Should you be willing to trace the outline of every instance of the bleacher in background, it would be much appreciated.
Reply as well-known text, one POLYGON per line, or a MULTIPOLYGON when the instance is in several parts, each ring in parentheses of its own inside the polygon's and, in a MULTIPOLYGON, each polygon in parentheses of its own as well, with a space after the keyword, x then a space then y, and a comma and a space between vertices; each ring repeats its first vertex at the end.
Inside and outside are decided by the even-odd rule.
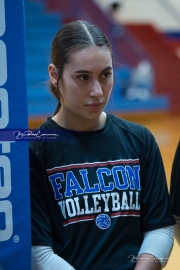
POLYGON ((155 81, 156 76, 154 68, 154 61, 147 51, 138 40, 131 33, 129 29, 120 24, 116 24, 111 17, 100 9, 93 0, 80 0, 76 1, 70 0, 63 1, 49 0, 25 0, 25 18, 26 40, 26 69, 27 79, 28 101, 28 110, 30 119, 41 119, 52 115, 56 106, 57 102, 50 92, 48 85, 49 80, 48 75, 47 68, 50 61, 50 48, 53 36, 61 26, 65 23, 75 19, 82 19, 90 21, 100 27, 106 34, 109 38, 112 44, 114 53, 115 61, 114 71, 115 75, 115 81, 112 96, 106 110, 115 113, 161 111, 165 111, 169 110, 169 98, 168 94, 160 93, 156 94, 155 81), (146 75, 141 66, 146 62, 146 75), (148 78, 148 83, 143 82, 145 77, 148 78), (150 72, 148 76, 147 62, 148 63, 150 72))
POLYGON ((55 14, 51 15, 46 12, 43 2, 34 2, 27 0, 24 1, 25 7, 25 38, 26 60, 26 79, 27 83, 28 103, 28 112, 30 118, 35 117, 40 117, 45 116, 52 115, 56 107, 57 103, 55 98, 50 91, 49 88, 48 64, 50 63, 50 52, 51 44, 53 36, 59 29, 62 25, 61 18, 60 14, 55 14))
POLYGON ((154 66, 156 78, 155 83, 156 94, 163 94, 170 95, 171 101, 170 108, 171 112, 176 113, 180 112, 180 89, 179 91, 180 83, 180 59, 172 48, 179 43, 180 46, 180 40, 178 35, 174 35, 172 39, 170 35, 164 36, 151 25, 147 24, 127 24, 126 26, 143 45, 147 50, 154 60, 154 66))

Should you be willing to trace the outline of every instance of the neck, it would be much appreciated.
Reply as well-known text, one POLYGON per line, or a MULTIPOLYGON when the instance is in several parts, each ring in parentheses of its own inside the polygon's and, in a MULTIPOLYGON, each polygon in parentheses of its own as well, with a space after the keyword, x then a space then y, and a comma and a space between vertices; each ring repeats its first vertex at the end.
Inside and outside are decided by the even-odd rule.
POLYGON ((60 110, 56 115, 51 118, 60 126, 67 129, 77 131, 93 131, 98 130, 104 127, 106 120, 106 113, 104 112, 103 111, 99 117, 99 118, 91 120, 84 119, 84 120, 79 121, 79 118, 71 120, 67 117, 66 118, 62 116, 60 110))

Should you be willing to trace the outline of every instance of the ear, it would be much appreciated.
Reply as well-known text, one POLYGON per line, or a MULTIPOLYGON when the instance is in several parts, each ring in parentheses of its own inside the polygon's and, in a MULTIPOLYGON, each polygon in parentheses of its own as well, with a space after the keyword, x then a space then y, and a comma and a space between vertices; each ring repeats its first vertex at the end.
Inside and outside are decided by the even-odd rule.
POLYGON ((54 64, 51 63, 48 67, 48 71, 50 79, 50 80, 55 87, 57 87, 57 81, 58 75, 58 71, 54 64))

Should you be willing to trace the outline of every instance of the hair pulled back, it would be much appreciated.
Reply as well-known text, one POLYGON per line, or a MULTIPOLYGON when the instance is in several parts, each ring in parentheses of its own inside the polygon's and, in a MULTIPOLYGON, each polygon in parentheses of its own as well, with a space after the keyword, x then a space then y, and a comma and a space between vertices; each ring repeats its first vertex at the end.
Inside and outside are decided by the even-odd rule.
POLYGON ((51 62, 55 65, 58 70, 58 75, 56 88, 50 81, 50 89, 58 101, 58 105, 56 109, 55 114, 59 111, 61 105, 60 102, 60 95, 58 87, 59 81, 61 77, 63 72, 64 66, 68 61, 71 53, 75 51, 89 46, 95 46, 108 48, 112 55, 112 51, 111 46, 107 38, 103 32, 96 26, 88 22, 80 20, 76 20, 67 24, 62 28, 58 31, 54 38, 52 43, 51 56, 51 62))

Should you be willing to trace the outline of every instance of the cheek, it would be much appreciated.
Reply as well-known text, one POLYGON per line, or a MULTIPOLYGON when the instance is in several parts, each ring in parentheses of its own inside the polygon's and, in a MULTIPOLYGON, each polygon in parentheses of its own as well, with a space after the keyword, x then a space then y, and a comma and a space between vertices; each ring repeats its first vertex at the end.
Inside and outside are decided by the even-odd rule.
POLYGON ((110 94, 112 90, 113 86, 113 82, 111 79, 107 84, 105 88, 105 92, 108 94, 110 94))
POLYGON ((82 91, 78 90, 80 89, 76 87, 72 84, 68 84, 68 88, 63 88, 63 96, 64 104, 67 104, 65 105, 73 107, 75 108, 76 107, 80 107, 81 104, 84 98, 82 91))
POLYGON ((68 100, 72 98, 74 96, 75 98, 75 91, 76 93, 74 84, 71 80, 67 80, 66 83, 62 83, 61 86, 61 87, 60 91, 62 96, 64 100, 68 100))

